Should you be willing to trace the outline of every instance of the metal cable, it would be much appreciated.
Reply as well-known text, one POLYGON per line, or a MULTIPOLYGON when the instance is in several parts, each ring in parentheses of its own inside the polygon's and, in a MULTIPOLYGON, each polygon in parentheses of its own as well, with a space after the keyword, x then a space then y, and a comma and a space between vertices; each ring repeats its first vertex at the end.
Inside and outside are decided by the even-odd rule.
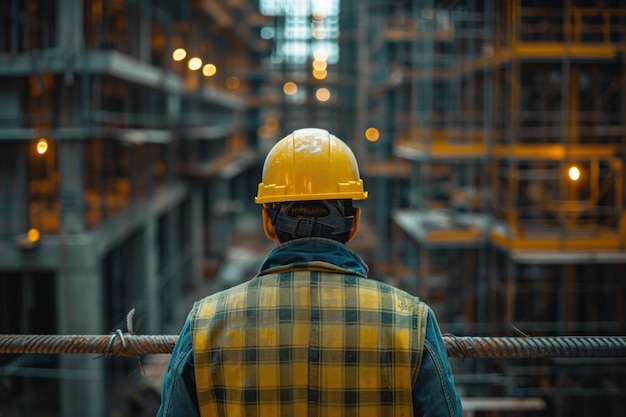
MULTIPOLYGON (((626 336, 581 336, 549 337, 459 337, 452 335, 444 335, 443 337, 449 357, 472 358, 553 358, 626 357, 626 336)), ((0 354, 59 354, 63 353, 98 354, 109 356, 138 357, 138 355, 171 353, 178 339, 178 335, 135 335, 118 331, 111 335, 0 335, 0 354)))
POLYGON ((444 340, 449 357, 476 358, 562 358, 605 357, 626 357, 626 336, 572 336, 550 337, 458 337, 450 335, 444 335, 444 340))
POLYGON ((147 354, 171 353, 179 336, 168 335, 138 335, 124 334, 120 331, 111 335, 0 335, 0 354, 59 354, 63 353, 100 354, 107 356, 115 356, 136 357, 147 354))

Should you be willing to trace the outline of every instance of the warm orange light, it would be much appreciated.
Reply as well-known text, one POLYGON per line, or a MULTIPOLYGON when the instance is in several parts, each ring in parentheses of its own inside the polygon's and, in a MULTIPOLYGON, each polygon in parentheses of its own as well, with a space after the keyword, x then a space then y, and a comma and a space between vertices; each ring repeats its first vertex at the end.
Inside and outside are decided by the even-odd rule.
POLYGON ((573 166, 569 168, 568 174, 570 179, 574 181, 580 180, 579 179, 581 174, 579 168, 575 166, 573 166))
POLYGON ((38 241, 40 238, 40 233, 37 229, 33 228, 30 228, 27 233, 27 237, 28 241, 33 243, 38 241))
POLYGON ((227 88, 232 90, 237 89, 240 85, 240 79, 234 76, 231 76, 227 78, 226 83, 227 88))
POLYGON ((201 59, 197 57, 194 57, 190 59, 188 63, 188 68, 193 71, 195 71, 201 68, 202 66, 202 61, 201 59))
POLYGON ((366 129, 365 134, 366 139, 371 142, 376 142, 379 138, 379 130, 373 127, 369 127, 371 128, 366 129))
POLYGON ((313 69, 312 72, 313 77, 319 80, 322 80, 326 78, 327 76, 327 71, 325 70, 319 70, 313 69))
POLYGON ((37 143, 36 148, 37 152, 40 154, 45 154, 48 149, 48 143, 46 139, 44 138, 40 138, 37 143))
POLYGON ((291 81, 287 81, 289 82, 285 82, 283 86, 283 92, 287 95, 293 95, 297 93, 298 88, 296 84, 297 83, 295 83, 291 81))
POLYGON ((267 118, 265 123, 268 129, 272 131, 274 131, 278 129, 279 125, 279 121, 277 117, 275 116, 271 116, 267 118))
POLYGON ((327 62, 325 61, 315 59, 315 60, 312 61, 312 67, 316 70, 321 71, 326 70, 327 66, 327 62))
POLYGON ((259 126, 257 129, 257 136, 262 139, 268 139, 271 135, 268 128, 264 125, 263 126, 259 126))
POLYGON ((174 50, 172 54, 172 57, 174 61, 181 61, 185 58, 187 54, 186 50, 182 48, 177 48, 179 49, 174 50))
POLYGON ((205 65, 204 66, 202 72, 204 76, 209 77, 210 77, 216 74, 216 66, 213 64, 207 64, 205 65))
POLYGON ((319 101, 324 102, 325 102, 329 100, 331 95, 330 91, 326 88, 322 87, 323 88, 319 88, 316 92, 316 97, 319 101))

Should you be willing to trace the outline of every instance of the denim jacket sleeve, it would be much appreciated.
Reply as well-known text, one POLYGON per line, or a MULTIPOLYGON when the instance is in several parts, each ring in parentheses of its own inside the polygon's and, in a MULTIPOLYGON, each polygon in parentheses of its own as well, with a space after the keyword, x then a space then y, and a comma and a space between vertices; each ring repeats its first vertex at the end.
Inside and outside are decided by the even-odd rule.
POLYGON ((413 416, 433 416, 462 417, 462 408, 460 399, 456 389, 442 336, 434 314, 429 308, 427 323, 425 346, 420 369, 415 386, 413 388, 413 416))
POLYGON ((195 385, 194 360, 192 348, 191 331, 191 323, 188 318, 180 334, 179 339, 174 348, 162 388, 161 400, 161 404, 157 414, 158 417, 199 417, 199 412, 197 402, 197 395, 195 385))

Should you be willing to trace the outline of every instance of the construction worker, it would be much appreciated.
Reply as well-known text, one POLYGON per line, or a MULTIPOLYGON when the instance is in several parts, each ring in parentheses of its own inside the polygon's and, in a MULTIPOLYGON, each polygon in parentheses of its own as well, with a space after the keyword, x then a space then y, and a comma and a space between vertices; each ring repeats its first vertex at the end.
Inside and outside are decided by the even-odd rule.
POLYGON ((158 416, 461 416, 461 403, 455 387, 443 340, 435 317, 429 307, 412 295, 367 276, 368 268, 359 256, 345 245, 358 231, 360 211, 352 201, 367 199, 354 155, 346 144, 324 129, 302 129, 294 132, 277 143, 267 155, 255 202, 263 205, 262 218, 265 235, 278 244, 264 260, 257 275, 247 282, 207 297, 194 304, 175 347, 164 383, 158 416))

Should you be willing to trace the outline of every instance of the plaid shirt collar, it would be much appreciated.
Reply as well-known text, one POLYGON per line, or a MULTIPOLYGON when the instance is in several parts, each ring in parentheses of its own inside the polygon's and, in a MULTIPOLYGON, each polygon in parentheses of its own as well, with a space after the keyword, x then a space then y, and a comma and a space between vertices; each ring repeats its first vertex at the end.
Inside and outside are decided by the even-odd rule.
POLYGON ((337 272, 358 275, 367 278, 368 268, 360 256, 346 246, 333 240, 324 238, 300 238, 282 244, 273 249, 267 256, 260 268, 259 275, 264 275, 294 269, 309 269, 332 270, 337 272))

